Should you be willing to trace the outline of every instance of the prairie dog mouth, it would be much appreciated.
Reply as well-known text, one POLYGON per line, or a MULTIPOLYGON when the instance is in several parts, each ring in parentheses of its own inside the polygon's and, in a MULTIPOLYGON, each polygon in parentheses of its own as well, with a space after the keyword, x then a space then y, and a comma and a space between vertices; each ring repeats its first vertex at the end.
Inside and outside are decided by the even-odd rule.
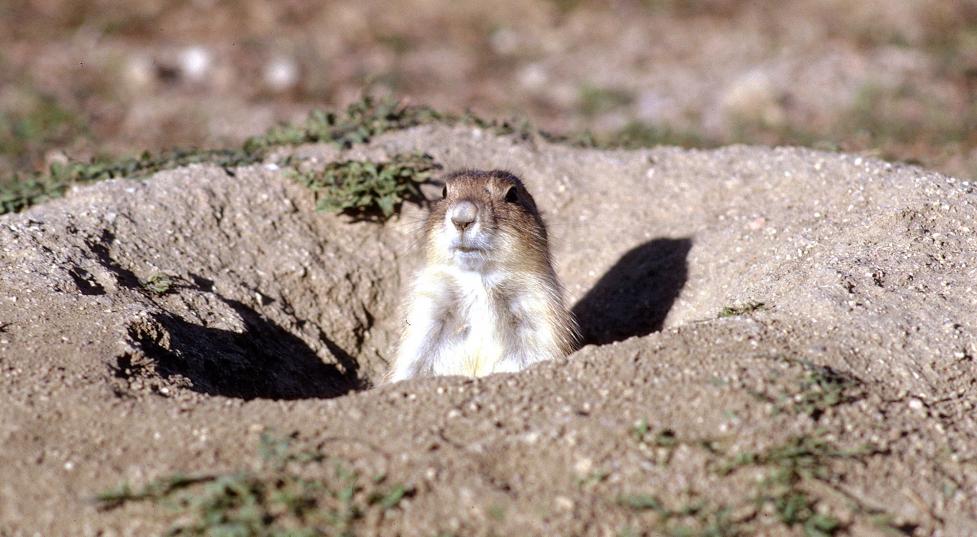
POLYGON ((488 236, 478 230, 470 230, 460 233, 450 228, 442 236, 444 239, 443 246, 447 254, 457 260, 468 260, 483 259, 487 257, 491 254, 493 243, 488 236))

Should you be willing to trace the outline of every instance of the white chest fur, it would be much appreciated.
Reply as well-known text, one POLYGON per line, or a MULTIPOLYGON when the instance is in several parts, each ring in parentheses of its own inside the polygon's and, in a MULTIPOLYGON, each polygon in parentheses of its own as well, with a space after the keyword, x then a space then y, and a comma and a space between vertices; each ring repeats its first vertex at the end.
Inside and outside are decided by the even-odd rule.
POLYGON ((423 269, 414 282, 411 302, 407 312, 407 323, 390 380, 394 381, 422 374, 482 376, 493 373, 518 371, 536 362, 556 357, 559 353, 550 313, 552 297, 547 295, 546 288, 529 276, 504 275, 497 272, 484 273, 451 267, 423 269))
POLYGON ((478 272, 451 269, 445 272, 445 278, 452 282, 452 305, 448 307, 437 363, 433 364, 434 373, 444 375, 456 374, 474 376, 482 376, 492 373, 503 360, 511 343, 503 323, 509 323, 509 305, 499 297, 499 287, 502 283, 502 277, 495 273, 484 275, 478 272))

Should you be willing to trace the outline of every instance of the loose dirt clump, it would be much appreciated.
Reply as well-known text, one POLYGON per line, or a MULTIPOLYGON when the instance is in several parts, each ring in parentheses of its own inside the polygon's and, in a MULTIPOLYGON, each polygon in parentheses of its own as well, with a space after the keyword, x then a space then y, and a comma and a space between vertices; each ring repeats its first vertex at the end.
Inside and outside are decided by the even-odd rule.
POLYGON ((318 144, 278 150, 262 162, 234 169, 198 163, 138 180, 118 179, 76 189, 66 197, 0 219, 0 535, 83 535, 204 534, 217 528, 254 535, 306 528, 310 534, 429 535, 859 534, 958 535, 977 532, 977 470, 975 270, 977 196, 972 183, 853 155, 736 146, 710 151, 602 151, 552 144, 532 135, 499 137, 480 127, 431 124, 381 135, 347 149, 318 144), (424 209, 410 203, 386 225, 314 211, 314 195, 293 177, 292 165, 381 160, 424 152, 443 167, 508 168, 525 179, 549 222, 557 267, 589 344, 566 360, 484 379, 433 378, 374 388, 390 357, 398 329, 395 312, 424 209))

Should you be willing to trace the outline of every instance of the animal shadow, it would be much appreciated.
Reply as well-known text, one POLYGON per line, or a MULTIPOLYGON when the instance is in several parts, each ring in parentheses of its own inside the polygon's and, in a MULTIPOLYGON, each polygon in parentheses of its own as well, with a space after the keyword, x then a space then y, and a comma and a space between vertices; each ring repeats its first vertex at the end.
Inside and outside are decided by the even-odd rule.
POLYGON ((275 399, 329 398, 340 396, 363 386, 357 372, 357 361, 327 338, 326 344, 343 367, 323 362, 319 356, 299 338, 241 302, 219 297, 225 303, 237 312, 244 321, 245 330, 241 333, 191 323, 169 313, 156 314, 154 320, 166 331, 166 337, 154 330, 132 334, 146 355, 156 362, 156 371, 165 378, 178 375, 190 380, 190 389, 204 394, 246 399, 264 398, 275 399))
POLYGON ((691 238, 671 239, 663 238, 650 241, 636 247, 624 254, 617 262, 572 309, 580 327, 582 344, 592 344, 601 345, 623 340, 633 336, 641 336, 660 330, 667 315, 688 278, 687 257, 692 245, 691 238))

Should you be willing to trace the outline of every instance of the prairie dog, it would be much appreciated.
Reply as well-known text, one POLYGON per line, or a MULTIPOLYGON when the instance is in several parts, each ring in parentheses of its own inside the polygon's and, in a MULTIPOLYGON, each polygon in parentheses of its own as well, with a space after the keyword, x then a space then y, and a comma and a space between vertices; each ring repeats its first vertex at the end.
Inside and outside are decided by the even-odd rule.
POLYGON ((405 315, 403 331, 395 361, 387 376, 388 383, 417 376, 434 375, 482 376, 499 372, 515 372, 541 361, 564 357, 574 349, 577 336, 576 322, 563 303, 562 289, 552 266, 545 225, 531 196, 519 178, 506 171, 463 170, 446 176, 441 199, 433 203, 425 223, 422 243, 424 262, 412 280, 403 310, 405 315))

